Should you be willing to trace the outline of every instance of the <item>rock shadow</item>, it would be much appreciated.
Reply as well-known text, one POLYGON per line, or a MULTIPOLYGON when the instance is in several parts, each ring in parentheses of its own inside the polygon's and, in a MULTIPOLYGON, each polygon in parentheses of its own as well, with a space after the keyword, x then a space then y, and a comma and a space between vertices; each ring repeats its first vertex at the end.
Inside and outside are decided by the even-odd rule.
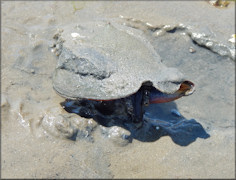
POLYGON ((153 142, 157 140, 163 136, 170 136, 175 143, 181 146, 186 146, 193 142, 198 138, 206 139, 210 136, 205 130, 201 124, 194 119, 189 120, 182 116, 179 112, 175 103, 171 102, 159 104, 152 104, 145 108, 144 118, 143 123, 141 127, 137 127, 137 124, 133 123, 129 116, 122 111, 123 107, 122 99, 119 100, 109 101, 105 103, 100 101, 84 100, 75 101, 73 100, 67 100, 61 103, 62 107, 69 113, 75 113, 82 117, 88 118, 92 118, 101 125, 107 127, 118 126, 130 131, 131 135, 127 137, 131 142, 133 138, 143 142, 153 142), (116 109, 120 109, 118 113, 114 112, 114 108, 116 109))

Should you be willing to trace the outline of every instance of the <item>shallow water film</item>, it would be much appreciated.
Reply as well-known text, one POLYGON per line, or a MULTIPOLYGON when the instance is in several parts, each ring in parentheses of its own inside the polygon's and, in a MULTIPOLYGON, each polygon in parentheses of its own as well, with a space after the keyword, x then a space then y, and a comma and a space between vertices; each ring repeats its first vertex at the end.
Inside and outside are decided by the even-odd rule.
MULTIPOLYGON (((235 1, 228 1, 227 6, 220 7, 206 1, 150 1, 120 1, 116 2, 101 1, 97 2, 89 1, 50 1, 46 2, 22 1, 15 2, 7 1, 1 1, 1 120, 1 178, 151 178, 235 178, 235 172, 235 23, 235 1), (76 28, 82 28, 81 24, 97 21, 115 22, 130 28, 141 37, 145 38, 159 56, 164 66, 176 68, 195 84, 195 93, 171 102, 159 104, 151 104, 144 108, 144 121, 141 127, 131 121, 125 112, 125 107, 120 100, 110 103, 86 100, 69 100, 60 96, 53 88, 53 74, 58 64, 57 48, 53 43, 56 34, 70 25, 77 24, 76 28)), ((71 38, 79 38, 86 43, 86 39, 73 32, 71 38)), ((147 69, 138 71, 137 78, 143 76, 147 69)), ((125 54, 119 53, 120 58, 124 58, 125 54)), ((120 85, 121 81, 113 84, 120 85)), ((143 58, 143 63, 148 62, 143 58)), ((113 37, 119 40, 120 37, 113 37)))

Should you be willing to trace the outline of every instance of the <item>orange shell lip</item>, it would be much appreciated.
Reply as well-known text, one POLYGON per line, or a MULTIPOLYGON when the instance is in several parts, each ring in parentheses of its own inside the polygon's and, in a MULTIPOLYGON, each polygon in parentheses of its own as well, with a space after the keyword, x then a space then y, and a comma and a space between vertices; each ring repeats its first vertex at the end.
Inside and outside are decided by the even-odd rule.
POLYGON ((185 96, 191 95, 195 90, 195 86, 194 83, 193 83, 190 81, 184 81, 180 86, 179 90, 176 92, 180 91, 178 92, 183 93, 184 97, 185 96))
POLYGON ((169 94, 163 93, 159 91, 152 91, 151 94, 149 101, 150 99, 150 104, 157 103, 164 103, 168 102, 173 101, 182 97, 183 96, 187 96, 192 94, 195 90, 195 84, 190 81, 185 81, 181 83, 180 87, 175 93, 169 94))

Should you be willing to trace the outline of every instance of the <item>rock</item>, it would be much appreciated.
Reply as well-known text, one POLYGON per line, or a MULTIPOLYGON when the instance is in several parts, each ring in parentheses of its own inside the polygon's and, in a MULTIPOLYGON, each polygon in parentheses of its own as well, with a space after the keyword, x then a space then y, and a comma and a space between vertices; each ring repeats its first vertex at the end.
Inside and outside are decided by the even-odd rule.
POLYGON ((93 137, 91 135, 93 131, 96 127, 97 123, 91 119, 86 119, 79 116, 75 114, 58 114, 51 112, 46 112, 42 118, 42 127, 50 134, 56 137, 69 139, 73 140, 82 139, 86 139, 90 141, 93 141, 93 137))
POLYGON ((190 53, 195 53, 197 51, 192 47, 190 47, 189 50, 190 53))
POLYGON ((110 139, 115 145, 123 147, 124 146, 128 145, 130 143, 131 139, 130 135, 132 134, 128 131, 120 127, 116 126, 111 127, 107 128, 109 127, 100 126, 101 132, 105 137, 110 139))
POLYGON ((76 130, 77 133, 75 139, 73 140, 83 139, 87 139, 89 141, 93 142, 94 140, 94 138, 92 136, 93 131, 95 130, 97 126, 97 122, 92 119, 89 119, 83 118, 75 114, 68 114, 69 118, 71 122, 72 127, 76 130))

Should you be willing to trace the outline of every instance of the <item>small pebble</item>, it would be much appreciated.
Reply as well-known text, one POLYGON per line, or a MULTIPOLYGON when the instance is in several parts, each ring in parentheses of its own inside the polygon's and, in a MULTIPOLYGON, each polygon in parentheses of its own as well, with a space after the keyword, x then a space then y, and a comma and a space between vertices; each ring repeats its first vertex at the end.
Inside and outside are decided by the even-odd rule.
POLYGON ((192 47, 190 47, 189 50, 190 53, 195 53, 197 51, 192 47))
POLYGON ((62 48, 62 45, 61 44, 57 44, 56 47, 57 51, 58 50, 62 48))
POLYGON ((81 36, 77 33, 71 33, 71 36, 74 38, 78 38, 76 37, 81 36))
POLYGON ((228 41, 232 43, 235 43, 236 34, 232 34, 234 35, 231 35, 231 37, 228 41))
POLYGON ((36 70, 32 69, 29 71, 33 74, 36 72, 34 71, 36 70))
POLYGON ((147 22, 146 25, 149 27, 153 27, 153 25, 147 22))
POLYGON ((58 52, 56 52, 55 55, 58 56, 61 54, 58 52))

